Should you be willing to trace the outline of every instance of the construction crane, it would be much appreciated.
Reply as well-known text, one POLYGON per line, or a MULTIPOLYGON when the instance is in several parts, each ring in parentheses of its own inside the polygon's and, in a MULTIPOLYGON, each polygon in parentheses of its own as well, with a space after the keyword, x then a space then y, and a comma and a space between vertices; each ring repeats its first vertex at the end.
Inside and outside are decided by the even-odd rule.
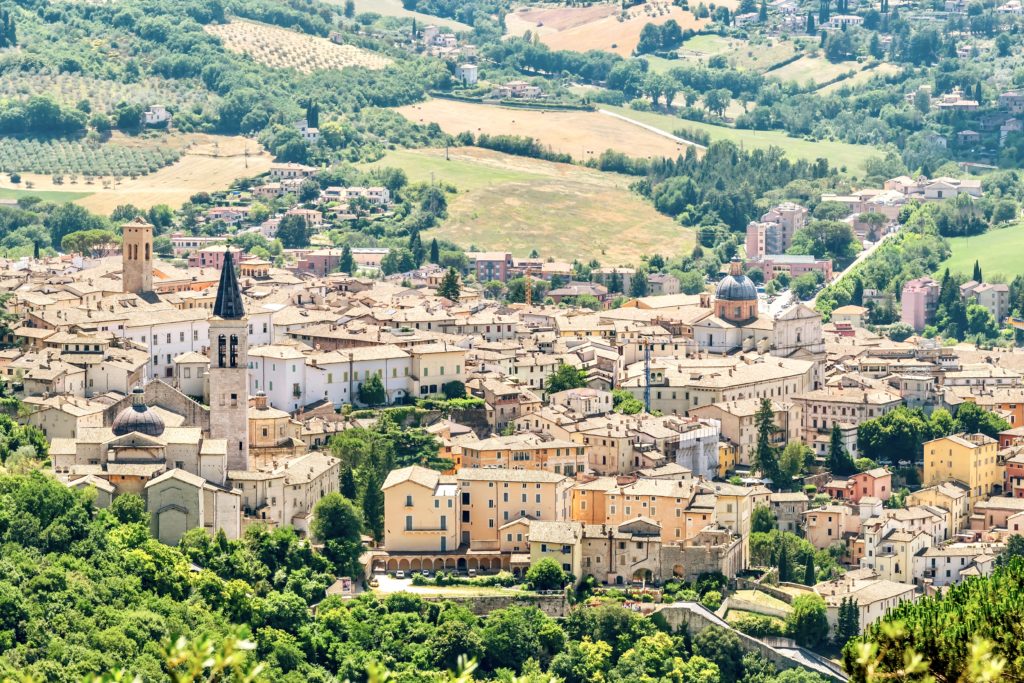
POLYGON ((643 337, 644 357, 644 407, 647 414, 651 414, 651 379, 650 358, 652 341, 647 337, 643 337))

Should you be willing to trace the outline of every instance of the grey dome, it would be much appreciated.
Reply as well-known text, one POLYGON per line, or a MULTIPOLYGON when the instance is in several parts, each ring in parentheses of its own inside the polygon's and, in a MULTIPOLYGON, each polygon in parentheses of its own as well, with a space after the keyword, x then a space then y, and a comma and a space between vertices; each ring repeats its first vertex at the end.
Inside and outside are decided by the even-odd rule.
POLYGON ((150 436, 159 436, 164 432, 165 426, 164 422, 159 415, 145 404, 144 392, 141 387, 136 387, 132 393, 132 405, 119 413, 113 421, 112 430, 116 436, 121 436, 136 432, 150 436))
POLYGON ((745 274, 729 274, 721 280, 717 286, 716 293, 716 299, 724 301, 757 301, 757 295, 756 288, 752 281, 745 274))

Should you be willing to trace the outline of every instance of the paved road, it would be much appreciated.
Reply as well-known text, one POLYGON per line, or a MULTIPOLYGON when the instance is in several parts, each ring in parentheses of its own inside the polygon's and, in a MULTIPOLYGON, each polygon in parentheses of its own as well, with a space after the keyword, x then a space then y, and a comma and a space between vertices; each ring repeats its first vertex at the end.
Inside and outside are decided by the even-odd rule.
MULTIPOLYGON (((830 284, 837 283, 852 272, 854 268, 872 255, 877 248, 892 236, 898 234, 899 227, 897 230, 886 234, 880 240, 861 252, 853 262, 836 276, 830 284)), ((818 294, 806 303, 810 308, 814 308, 818 294)))
MULTIPOLYGON (((706 150, 706 146, 700 144, 683 138, 653 126, 605 109, 598 109, 599 113, 615 118, 647 130, 658 135, 669 139, 675 142, 692 146, 702 150, 706 150)), ((685 123, 685 119, 680 119, 680 126, 685 123)))

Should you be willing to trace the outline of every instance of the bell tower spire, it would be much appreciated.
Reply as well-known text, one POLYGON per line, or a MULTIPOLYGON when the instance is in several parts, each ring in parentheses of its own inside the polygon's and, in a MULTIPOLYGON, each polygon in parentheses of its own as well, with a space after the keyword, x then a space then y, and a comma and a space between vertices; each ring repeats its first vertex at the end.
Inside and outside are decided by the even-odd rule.
POLYGON ((210 438, 225 440, 227 445, 227 470, 248 470, 248 327, 240 288, 235 272, 232 253, 229 249, 225 255, 212 317, 209 322, 210 352, 209 394, 210 398, 210 438))

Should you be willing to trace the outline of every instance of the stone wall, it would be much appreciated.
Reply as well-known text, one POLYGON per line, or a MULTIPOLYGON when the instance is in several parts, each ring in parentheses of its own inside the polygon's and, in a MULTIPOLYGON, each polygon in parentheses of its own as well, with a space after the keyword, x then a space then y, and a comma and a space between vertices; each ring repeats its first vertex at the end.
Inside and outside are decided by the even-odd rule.
POLYGON ((471 409, 467 410, 451 410, 449 417, 452 421, 470 427, 479 439, 485 439, 492 435, 492 429, 488 419, 486 409, 471 409))
POLYGON ((424 600, 431 602, 444 602, 448 601, 465 606, 477 615, 485 615, 494 610, 502 609, 514 606, 535 606, 550 617, 561 618, 567 616, 569 609, 569 604, 563 592, 555 595, 540 595, 525 593, 521 595, 467 596, 421 595, 424 600))
POLYGON ((829 663, 819 656, 797 648, 792 648, 792 652, 799 652, 800 660, 768 644, 734 629, 716 615, 697 603, 682 602, 663 606, 655 612, 658 619, 674 630, 686 628, 692 636, 710 626, 716 626, 733 632, 739 639, 741 647, 746 651, 758 654, 782 669, 804 668, 844 683, 849 679, 829 663))
POLYGON ((788 617, 789 613, 781 608, 771 607, 758 602, 750 601, 733 595, 728 597, 723 604, 726 608, 726 612, 730 609, 739 610, 767 616, 780 618, 785 620, 788 617))
POLYGON ((666 575, 662 579, 672 577, 676 567, 681 567, 683 580, 694 581, 703 573, 720 572, 726 576, 734 576, 742 570, 742 539, 736 539, 730 545, 698 546, 691 546, 676 544, 662 546, 661 564, 666 575))

